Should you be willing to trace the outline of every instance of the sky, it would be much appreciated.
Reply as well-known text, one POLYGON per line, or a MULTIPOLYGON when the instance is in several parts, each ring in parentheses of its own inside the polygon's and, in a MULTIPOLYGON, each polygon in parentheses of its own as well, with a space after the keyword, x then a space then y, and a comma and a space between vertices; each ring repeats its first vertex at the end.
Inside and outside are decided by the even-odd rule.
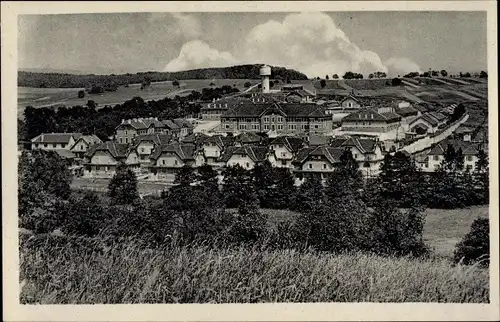
POLYGON ((350 71, 366 74, 381 71, 394 75, 431 69, 445 69, 450 72, 467 71, 473 72, 487 69, 486 12, 396 12, 382 12, 232 13, 123 13, 56 15, 21 15, 18 19, 18 69, 46 69, 85 73, 105 74, 134 73, 142 71, 175 71, 209 67, 220 67, 251 63, 266 64, 296 69, 311 77, 340 74, 350 71))

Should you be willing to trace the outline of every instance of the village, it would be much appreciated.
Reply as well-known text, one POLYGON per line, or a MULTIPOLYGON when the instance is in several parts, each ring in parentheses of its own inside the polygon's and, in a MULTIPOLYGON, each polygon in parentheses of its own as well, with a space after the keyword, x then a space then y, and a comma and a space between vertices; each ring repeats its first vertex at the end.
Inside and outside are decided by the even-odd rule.
POLYGON ((323 179, 334 170, 344 149, 349 148, 364 178, 377 177, 385 154, 400 151, 412 157, 418 168, 425 172, 434 172, 443 160, 447 146, 451 144, 455 150, 461 149, 464 157, 464 170, 472 172, 478 159, 477 155, 480 150, 487 151, 487 128, 472 128, 462 124, 470 117, 466 111, 454 113, 459 104, 451 104, 439 110, 431 110, 424 104, 397 99, 389 100, 379 97, 357 97, 354 91, 345 96, 332 100, 326 100, 300 85, 286 84, 277 89, 269 89, 271 70, 269 66, 262 66, 261 71, 261 83, 244 92, 203 103, 199 117, 160 120, 156 117, 125 119, 116 127, 114 136, 104 142, 95 135, 83 135, 79 133, 43 133, 31 140, 31 150, 54 150, 67 161, 72 171, 80 179, 110 178, 114 175, 118 163, 123 162, 135 172, 140 181, 173 184, 176 171, 185 166, 198 167, 206 163, 219 171, 226 167, 237 165, 250 170, 257 164, 268 161, 275 167, 291 169, 299 186, 304 181, 304 174, 313 173, 320 174, 323 179))

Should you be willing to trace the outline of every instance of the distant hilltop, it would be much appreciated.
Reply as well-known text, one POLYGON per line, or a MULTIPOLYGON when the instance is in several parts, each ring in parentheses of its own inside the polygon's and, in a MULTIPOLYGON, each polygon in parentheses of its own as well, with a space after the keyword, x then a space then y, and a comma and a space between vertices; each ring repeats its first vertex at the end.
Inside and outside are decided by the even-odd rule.
MULTIPOLYGON (((175 72, 142 72, 131 74, 130 73, 117 75, 113 74, 105 75, 65 73, 18 71, 18 86, 28 87, 75 88, 83 88, 97 84, 118 86, 123 85, 147 82, 155 82, 179 80, 192 79, 260 79, 260 70, 261 64, 250 64, 227 67, 198 69, 175 72)), ((271 66, 272 70, 271 78, 279 78, 283 80, 308 80, 306 75, 295 70, 282 67, 271 66)))

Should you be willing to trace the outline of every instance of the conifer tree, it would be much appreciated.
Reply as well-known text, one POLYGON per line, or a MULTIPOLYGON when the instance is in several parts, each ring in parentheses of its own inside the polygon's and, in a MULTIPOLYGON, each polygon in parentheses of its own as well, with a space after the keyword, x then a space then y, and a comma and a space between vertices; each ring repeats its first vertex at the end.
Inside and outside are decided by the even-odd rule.
POLYGON ((122 205, 131 205, 134 201, 138 199, 139 195, 138 196, 137 178, 134 172, 127 167, 127 165, 122 162, 117 166, 116 172, 110 182, 108 186, 108 196, 110 197, 113 204, 122 205))

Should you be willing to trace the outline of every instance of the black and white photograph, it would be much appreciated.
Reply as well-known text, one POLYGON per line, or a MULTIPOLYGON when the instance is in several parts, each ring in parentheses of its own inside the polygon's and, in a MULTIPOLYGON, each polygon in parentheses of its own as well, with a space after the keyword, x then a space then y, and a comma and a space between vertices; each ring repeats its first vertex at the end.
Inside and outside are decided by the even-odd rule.
POLYGON ((12 64, 15 75, 9 75, 12 104, 2 103, 2 126, 10 122, 13 132, 2 132, 2 148, 15 162, 1 169, 15 180, 8 186, 18 213, 10 213, 15 241, 17 304, 30 309, 50 305, 334 303, 440 303, 498 305, 497 285, 492 285, 491 266, 499 260, 489 247, 498 247, 498 205, 497 110, 497 70, 493 69, 490 22, 492 1, 478 1, 483 10, 428 10, 332 9, 303 5, 296 10, 265 10, 265 2, 243 5, 240 10, 211 10, 208 2, 196 12, 196 2, 186 10, 167 2, 153 10, 120 10, 120 4, 107 3, 114 10, 16 14, 12 30, 1 30, 16 39, 12 64), (5 151, 7 138, 18 151, 5 151), (7 122, 6 109, 14 111, 7 122))

